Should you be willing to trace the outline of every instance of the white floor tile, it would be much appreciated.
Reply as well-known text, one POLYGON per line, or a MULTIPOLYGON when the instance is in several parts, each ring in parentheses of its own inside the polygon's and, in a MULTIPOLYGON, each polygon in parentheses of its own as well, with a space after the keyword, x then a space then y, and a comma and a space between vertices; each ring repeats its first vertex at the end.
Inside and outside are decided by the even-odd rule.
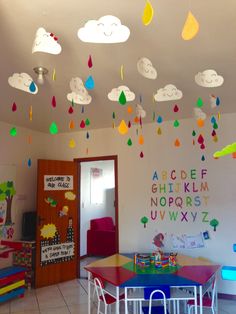
POLYGON ((0 314, 9 314, 10 312, 10 302, 7 302, 0 304, 0 314))

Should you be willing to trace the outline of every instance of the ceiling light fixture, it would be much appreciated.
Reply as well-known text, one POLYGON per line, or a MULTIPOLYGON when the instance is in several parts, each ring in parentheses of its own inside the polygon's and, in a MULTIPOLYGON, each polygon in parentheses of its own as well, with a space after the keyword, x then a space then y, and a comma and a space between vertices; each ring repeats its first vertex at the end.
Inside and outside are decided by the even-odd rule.
POLYGON ((49 71, 45 68, 41 66, 40 66, 33 68, 34 72, 38 75, 37 80, 38 83, 42 85, 44 82, 44 74, 45 76, 48 72, 49 71))

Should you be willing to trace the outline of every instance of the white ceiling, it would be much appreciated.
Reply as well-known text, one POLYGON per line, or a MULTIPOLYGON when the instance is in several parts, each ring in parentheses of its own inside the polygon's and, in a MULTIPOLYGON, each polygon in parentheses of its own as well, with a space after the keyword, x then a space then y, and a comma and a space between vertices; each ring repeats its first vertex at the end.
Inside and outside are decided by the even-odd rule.
POLYGON ((112 112, 116 113, 116 126, 123 119, 133 121, 134 116, 127 113, 128 102, 124 107, 107 99, 107 95, 111 89, 126 84, 136 95, 136 100, 129 104, 135 109, 141 95, 143 108, 148 112, 143 122, 152 122, 153 112, 162 115, 164 120, 174 120, 173 105, 177 103, 180 108, 177 119, 193 117, 193 109, 198 98, 201 97, 205 103, 203 110, 210 116, 215 113, 209 104, 209 94, 212 93, 221 98, 220 113, 236 113, 235 98, 235 75, 236 42, 235 38, 236 22, 236 0, 191 0, 150 0, 154 9, 154 17, 150 25, 144 26, 141 19, 146 0, 70 0, 66 1, 52 0, 31 1, 27 0, 0 0, 1 59, 0 64, 0 120, 16 126, 22 126, 47 133, 52 120, 56 122, 60 132, 69 132, 69 120, 75 120, 75 130, 80 130, 79 124, 82 119, 90 118, 90 129, 112 127, 112 112), (91 19, 97 19, 105 15, 113 15, 118 17, 122 23, 130 28, 131 33, 127 42, 116 44, 94 44, 81 42, 77 36, 78 29, 91 19), (69 83, 72 77, 81 77, 84 82, 89 75, 93 76, 96 88, 88 93, 92 96, 92 101, 81 114, 81 105, 75 105, 73 115, 67 114, 70 104, 65 96, 70 92, 69 83), (12 88, 8 83, 8 77, 15 73, 27 72, 35 80, 34 66, 43 66, 49 69, 45 84, 39 87, 39 93, 34 95, 12 88), (32 47, 36 31, 40 26, 57 36, 62 49, 61 54, 55 55, 39 52, 32 54, 32 47), (195 83, 194 75, 207 69, 213 69, 224 78, 224 85, 216 88, 202 88, 195 83), (153 93, 168 84, 173 84, 184 93, 180 101, 153 103, 153 93), (194 14, 200 25, 200 31, 194 39, 185 42, 180 35, 189 10, 194 14), (143 77, 137 72, 137 62, 140 57, 148 57, 157 70, 158 75, 156 80, 150 80, 143 77), (93 67, 89 69, 87 63, 89 55, 92 55, 93 67), (33 105, 33 121, 29 120, 29 106, 33 105), (52 96, 56 97, 57 107, 53 109, 51 105, 52 96), (121 80, 120 69, 124 65, 124 81, 121 80), (17 112, 12 112, 11 108, 14 101, 17 105, 17 112), (51 80, 54 67, 56 71, 56 81, 51 80))

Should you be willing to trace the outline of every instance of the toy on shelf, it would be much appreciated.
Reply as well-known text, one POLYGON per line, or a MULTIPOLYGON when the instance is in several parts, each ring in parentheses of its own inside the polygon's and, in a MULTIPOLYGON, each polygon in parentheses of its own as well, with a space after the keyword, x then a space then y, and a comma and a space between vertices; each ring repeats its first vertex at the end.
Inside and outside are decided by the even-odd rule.
POLYGON ((170 253, 169 258, 169 266, 174 267, 178 266, 177 265, 177 253, 173 254, 175 253, 170 253))
POLYGON ((177 253, 173 253, 165 254, 159 249, 151 254, 135 254, 134 259, 134 264, 135 264, 143 268, 146 267, 154 266, 157 268, 176 267, 177 265, 177 253))
POLYGON ((149 267, 150 265, 150 255, 148 254, 136 254, 135 257, 135 264, 136 264, 141 267, 149 267))

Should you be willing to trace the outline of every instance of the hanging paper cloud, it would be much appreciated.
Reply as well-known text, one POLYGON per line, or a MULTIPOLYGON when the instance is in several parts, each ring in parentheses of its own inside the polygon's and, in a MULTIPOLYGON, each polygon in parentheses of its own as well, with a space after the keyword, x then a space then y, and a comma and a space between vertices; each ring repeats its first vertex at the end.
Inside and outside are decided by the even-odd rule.
POLYGON ((130 32, 129 28, 126 26, 121 24, 121 21, 116 17, 111 15, 103 16, 97 20, 89 20, 83 27, 79 29, 77 34, 80 40, 84 42, 95 43, 114 43, 125 42, 129 38, 130 32))
POLYGON ((202 72, 198 72, 195 76, 195 81, 199 86, 206 87, 217 87, 222 85, 224 81, 224 79, 222 76, 218 75, 216 71, 214 70, 209 69, 202 72))
POLYGON ((182 32, 182 38, 185 40, 190 40, 194 37, 195 37, 199 30, 199 24, 198 22, 191 12, 189 10, 187 18, 184 25, 182 32))
POLYGON ((197 120, 198 119, 205 120, 206 118, 206 113, 203 112, 201 108, 196 108, 195 106, 194 110, 194 114, 197 120))
POLYGON ((136 107, 136 113, 137 117, 145 118, 146 116, 146 112, 140 104, 137 104, 136 107))
POLYGON ((60 54, 60 53, 62 49, 59 43, 57 42, 58 38, 52 33, 47 32, 44 28, 40 27, 37 31, 35 37, 35 38, 32 49, 32 53, 39 52, 43 52, 53 54, 60 54))
POLYGON ((38 88, 31 77, 31 76, 26 73, 14 73, 10 78, 9 76, 8 81, 9 85, 17 89, 33 94, 37 94, 38 90, 38 88))
POLYGON ((143 57, 139 59, 137 63, 137 68, 139 73, 146 78, 151 79, 156 79, 157 75, 157 71, 156 70, 153 66, 151 61, 147 58, 145 57, 143 57))
POLYGON ((146 26, 150 24, 153 18, 154 11, 152 6, 150 2, 147 0, 146 3, 143 13, 142 20, 143 24, 146 26))
POLYGON ((82 79, 78 77, 74 78, 72 78, 70 82, 71 93, 67 94, 67 99, 71 102, 73 101, 74 103, 83 105, 87 105, 90 103, 91 103, 92 98, 88 93, 85 87, 84 86, 82 79))
POLYGON ((213 157, 216 158, 221 157, 226 155, 235 153, 236 151, 236 142, 235 142, 231 144, 226 146, 221 150, 214 153, 213 157))
POLYGON ((165 101, 176 100, 181 99, 183 95, 182 92, 183 91, 178 90, 175 85, 169 84, 164 87, 165 88, 158 89, 156 94, 154 96, 155 101, 160 101, 158 102, 165 101))
POLYGON ((119 98, 122 91, 124 92, 126 99, 126 101, 133 101, 135 98, 135 94, 131 91, 130 90, 127 86, 120 86, 116 88, 113 88, 109 94, 108 95, 108 99, 112 101, 119 101, 119 98))

